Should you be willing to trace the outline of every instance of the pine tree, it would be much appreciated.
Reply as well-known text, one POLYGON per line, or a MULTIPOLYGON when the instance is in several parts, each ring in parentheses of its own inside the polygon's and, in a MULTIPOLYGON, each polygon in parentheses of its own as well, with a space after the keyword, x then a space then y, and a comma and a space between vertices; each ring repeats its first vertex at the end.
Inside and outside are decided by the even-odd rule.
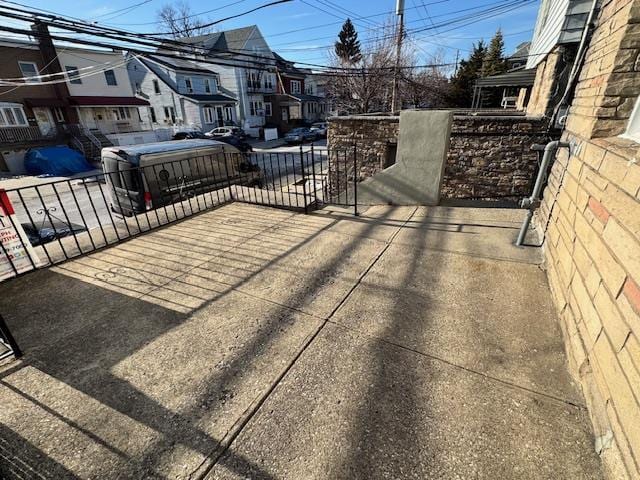
POLYGON ((487 50, 483 41, 481 39, 478 43, 473 45, 473 49, 471 54, 467 60, 462 60, 456 74, 452 77, 451 82, 450 99, 452 106, 466 108, 471 106, 473 94, 473 88, 475 81, 479 78, 485 58, 487 50))
POLYGON ((346 19, 338 36, 340 40, 335 43, 335 54, 344 62, 351 64, 357 63, 361 58, 360 43, 358 39, 358 35, 350 19, 346 19))
POLYGON ((490 43, 484 59, 481 72, 482 76, 488 76, 500 74, 506 72, 508 68, 507 62, 504 56, 504 43, 503 34, 499 28, 490 43))

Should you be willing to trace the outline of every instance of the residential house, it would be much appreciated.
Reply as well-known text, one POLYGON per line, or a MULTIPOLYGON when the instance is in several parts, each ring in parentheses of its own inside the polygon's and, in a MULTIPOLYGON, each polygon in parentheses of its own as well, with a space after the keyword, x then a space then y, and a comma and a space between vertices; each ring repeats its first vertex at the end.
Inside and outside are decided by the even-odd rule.
POLYGON ((80 125, 96 134, 107 137, 112 143, 119 144, 138 143, 133 140, 154 141, 155 137, 149 124, 144 124, 140 115, 139 108, 148 105, 147 101, 136 97, 129 78, 125 58, 122 52, 100 51, 92 49, 66 47, 55 47, 62 71, 66 73, 69 96, 67 102, 76 112, 80 125))
POLYGON ((194 128, 205 132, 222 125, 233 124, 237 121, 236 110, 237 102, 230 93, 220 86, 220 75, 188 59, 180 59, 158 56, 145 56, 129 55, 128 68, 131 83, 138 97, 142 98, 149 102, 149 106, 141 111, 142 120, 157 128, 167 127, 194 128))
MULTIPOLYGON (((208 62, 200 65, 218 74, 221 87, 237 100, 235 117, 237 124, 250 135, 257 137, 266 122, 267 107, 265 105, 265 95, 276 91, 275 62, 272 52, 257 26, 251 26, 194 37, 181 38, 180 42, 193 45, 195 55, 208 62)), ((158 54, 162 53, 163 49, 159 49, 158 54)))
POLYGON ((14 39, 0 39, 0 57, 5 59, 0 65, 0 79, 15 79, 19 83, 23 77, 29 79, 20 86, 0 86, 0 144, 18 141, 36 140, 42 136, 46 137, 57 132, 58 127, 70 121, 77 121, 72 111, 67 108, 66 96, 61 98, 60 91, 67 92, 65 83, 54 85, 45 82, 52 79, 41 76, 48 73, 41 51, 36 43, 14 39))
POLYGON ((306 69, 297 68, 293 63, 274 53, 276 59, 277 77, 278 81, 277 92, 267 97, 267 117, 269 124, 279 129, 280 133, 284 133, 294 127, 326 118, 327 108, 326 99, 320 93, 324 94, 324 84, 320 79, 312 80, 314 76, 312 72, 306 69))
POLYGON ((536 69, 536 77, 531 94, 531 99, 527 107, 527 114, 551 115, 553 107, 564 93, 570 71, 593 0, 542 0, 527 61, 526 69, 536 69))

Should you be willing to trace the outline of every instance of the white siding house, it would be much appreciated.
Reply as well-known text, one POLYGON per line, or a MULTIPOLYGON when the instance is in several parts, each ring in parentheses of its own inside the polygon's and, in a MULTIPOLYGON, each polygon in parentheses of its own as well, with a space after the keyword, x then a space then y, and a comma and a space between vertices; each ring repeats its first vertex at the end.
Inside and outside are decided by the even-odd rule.
POLYGON ((156 56, 139 57, 131 55, 127 66, 131 83, 139 97, 149 102, 149 107, 142 111, 143 120, 157 127, 182 127, 207 131, 219 126, 236 122, 236 101, 231 93, 220 87, 220 76, 211 70, 203 68, 194 61, 156 56))
POLYGON ((65 47, 56 49, 62 70, 66 72, 69 95, 69 102, 76 110, 81 124, 87 128, 98 130, 105 134, 116 134, 142 131, 146 129, 141 119, 138 108, 147 104, 147 102, 135 97, 128 75, 125 58, 121 52, 109 52, 65 47))
POLYGON ((275 61, 272 52, 256 25, 247 27, 214 33, 197 37, 181 38, 180 42, 193 44, 196 51, 202 59, 211 62, 220 62, 215 64, 200 62, 198 67, 213 71, 219 76, 220 86, 237 99, 235 118, 237 122, 249 135, 258 136, 261 127, 265 125, 264 95, 276 92, 275 61))
POLYGON ((536 67, 558 45, 578 42, 588 16, 593 0, 542 0, 539 10, 526 68, 528 69, 536 67))

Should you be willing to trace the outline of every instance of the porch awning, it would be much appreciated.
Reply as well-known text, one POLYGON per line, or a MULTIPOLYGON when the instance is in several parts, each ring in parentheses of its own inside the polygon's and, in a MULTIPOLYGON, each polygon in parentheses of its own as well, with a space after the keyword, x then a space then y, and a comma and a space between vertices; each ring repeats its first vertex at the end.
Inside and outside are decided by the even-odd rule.
POLYGON ((523 69, 502 74, 480 78, 476 80, 475 85, 477 87, 521 87, 532 86, 534 83, 536 75, 536 69, 523 69))
POLYGON ((220 94, 184 94, 185 97, 194 101, 201 103, 236 103, 236 99, 220 94))
POLYGON ((147 106, 151 104, 145 100, 135 97, 120 97, 98 96, 74 96, 69 98, 69 104, 77 106, 147 106))
POLYGON ((26 105, 30 107, 64 107, 66 104, 64 100, 57 98, 25 98, 24 100, 26 105))

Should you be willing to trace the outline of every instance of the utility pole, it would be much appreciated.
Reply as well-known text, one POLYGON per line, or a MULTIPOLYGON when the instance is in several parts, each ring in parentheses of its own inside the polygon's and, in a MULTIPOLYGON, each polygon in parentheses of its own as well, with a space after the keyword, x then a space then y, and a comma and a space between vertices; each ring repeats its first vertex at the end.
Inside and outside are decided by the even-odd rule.
POLYGON ((396 14, 398 18, 396 46, 396 60, 394 72, 392 95, 391 111, 392 113, 401 108, 401 105, 398 105, 398 96, 400 63, 402 46, 404 31, 404 0, 397 0, 396 9, 396 14))
POLYGON ((454 76, 455 75, 457 75, 458 69, 459 58, 460 50, 458 49, 456 53, 455 68, 454 76))

